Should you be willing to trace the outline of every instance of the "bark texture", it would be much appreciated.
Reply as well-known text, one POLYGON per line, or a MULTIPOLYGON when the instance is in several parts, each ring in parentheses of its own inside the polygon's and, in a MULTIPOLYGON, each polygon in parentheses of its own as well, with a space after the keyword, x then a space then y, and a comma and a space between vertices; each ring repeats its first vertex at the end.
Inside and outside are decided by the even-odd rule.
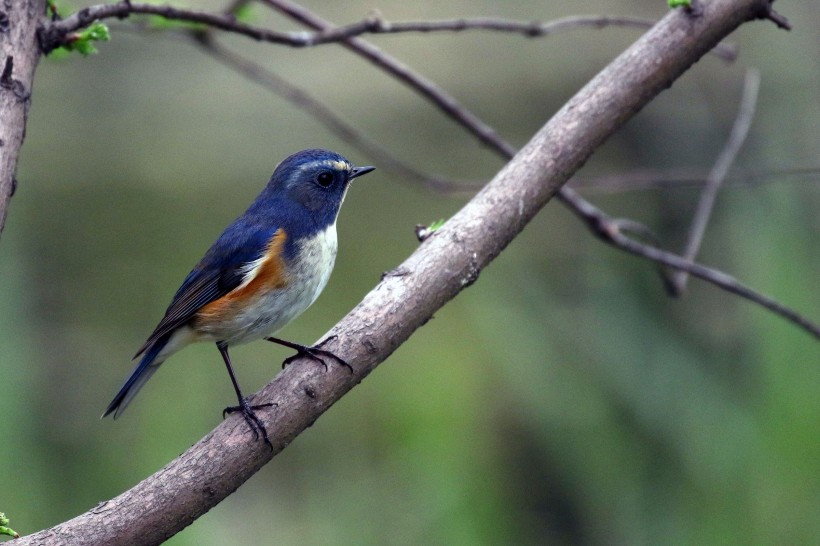
POLYGON ((5 225, 9 201, 15 190, 17 184, 15 176, 19 155, 24 136, 35 69, 40 57, 40 50, 37 40, 37 28, 45 13, 45 0, 3 0, 0 10, 0 65, 2 69, 0 73, 0 233, 5 225))

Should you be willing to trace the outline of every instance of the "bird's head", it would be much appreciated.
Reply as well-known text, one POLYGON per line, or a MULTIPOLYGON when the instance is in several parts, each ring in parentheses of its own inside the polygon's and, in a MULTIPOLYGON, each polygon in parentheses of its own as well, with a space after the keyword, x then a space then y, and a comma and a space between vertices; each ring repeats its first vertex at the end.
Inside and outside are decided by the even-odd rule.
POLYGON ((334 222, 351 180, 375 170, 371 166, 355 167, 344 157, 334 152, 317 149, 311 149, 298 152, 285 159, 275 170, 265 190, 260 198, 274 199, 280 207, 284 203, 294 208, 293 212, 299 215, 309 215, 319 222, 330 224, 334 222))

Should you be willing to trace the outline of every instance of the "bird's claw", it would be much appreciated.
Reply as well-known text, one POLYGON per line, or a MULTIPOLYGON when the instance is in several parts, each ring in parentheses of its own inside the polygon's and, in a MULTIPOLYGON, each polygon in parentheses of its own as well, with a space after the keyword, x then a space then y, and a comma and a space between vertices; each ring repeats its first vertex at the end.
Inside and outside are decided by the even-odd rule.
POLYGON ((326 371, 328 370, 328 366, 323 357, 333 359, 352 373, 354 372, 353 367, 347 362, 333 353, 319 348, 315 346, 313 347, 301 346, 303 347, 297 349, 297 353, 294 355, 285 359, 282 365, 283 369, 297 359, 304 357, 315 361, 323 365, 326 371))
POLYGON ((256 410, 268 407, 273 407, 275 403, 268 403, 253 405, 249 404, 245 398, 239 399, 239 405, 226 407, 223 411, 223 420, 228 414, 240 413, 251 430, 254 436, 254 440, 258 440, 260 435, 272 452, 273 447, 268 436, 267 431, 264 425, 254 412, 256 410))

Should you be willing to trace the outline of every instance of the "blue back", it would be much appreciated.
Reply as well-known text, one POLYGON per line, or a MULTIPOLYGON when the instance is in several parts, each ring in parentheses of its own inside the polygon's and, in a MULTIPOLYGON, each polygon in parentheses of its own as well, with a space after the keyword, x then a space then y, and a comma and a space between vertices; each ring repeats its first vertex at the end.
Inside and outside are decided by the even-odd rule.
POLYGON ((266 186, 242 216, 229 225, 188 275, 176 293, 162 320, 137 354, 141 354, 157 341, 169 335, 178 327, 188 322, 201 307, 225 295, 240 285, 244 276, 244 266, 260 258, 277 231, 282 228, 287 235, 283 258, 286 262, 296 256, 299 241, 323 231, 335 222, 351 178, 357 175, 351 164, 341 155, 325 150, 311 149, 296 153, 283 161, 275 170, 266 186))

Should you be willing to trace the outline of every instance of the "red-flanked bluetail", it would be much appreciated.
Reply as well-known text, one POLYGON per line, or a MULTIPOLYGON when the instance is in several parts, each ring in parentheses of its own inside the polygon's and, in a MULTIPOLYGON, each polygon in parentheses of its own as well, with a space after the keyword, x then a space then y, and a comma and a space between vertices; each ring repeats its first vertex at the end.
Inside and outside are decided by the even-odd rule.
POLYGON ((176 293, 163 318, 135 356, 142 358, 103 415, 120 416, 138 391, 166 359, 192 342, 206 341, 215 343, 223 358, 238 399, 238 405, 226 408, 227 413, 240 412, 256 437, 260 435, 270 445, 266 429, 253 410, 270 404, 250 405, 242 394, 234 373, 228 351, 235 344, 261 339, 272 341, 296 350, 297 354, 284 363, 305 355, 326 365, 324 356, 349 367, 347 363, 327 351, 282 340, 271 336, 307 309, 317 298, 329 280, 337 253, 336 219, 350 183, 353 179, 373 171, 374 167, 354 167, 347 159, 333 152, 314 149, 299 152, 285 159, 274 171, 267 185, 246 211, 227 228, 188 275, 176 293))

